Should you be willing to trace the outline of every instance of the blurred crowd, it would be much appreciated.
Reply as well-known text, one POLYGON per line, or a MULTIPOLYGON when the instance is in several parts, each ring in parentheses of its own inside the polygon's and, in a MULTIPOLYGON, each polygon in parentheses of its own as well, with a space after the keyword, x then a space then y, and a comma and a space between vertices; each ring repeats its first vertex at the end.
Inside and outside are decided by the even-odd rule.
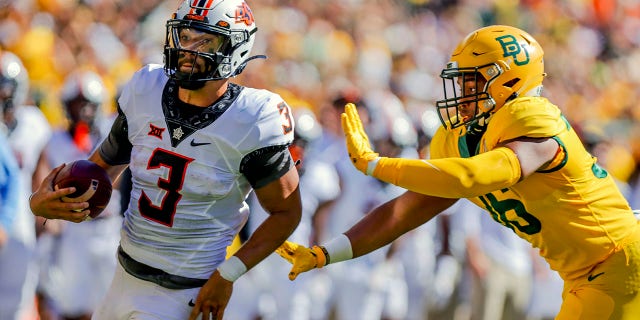
MULTIPOLYGON (((570 123, 580 132, 586 145, 616 180, 634 208, 640 210, 640 67, 640 1, 630 0, 329 0, 313 1, 263 0, 250 2, 259 29, 252 54, 266 54, 269 58, 252 60, 238 79, 242 85, 273 90, 283 96, 296 113, 298 137, 303 152, 301 188, 306 213, 296 235, 301 243, 316 243, 341 233, 370 209, 403 191, 357 173, 347 160, 341 135, 339 115, 345 102, 356 102, 368 120, 367 128, 377 151, 386 156, 428 157, 429 138, 440 124, 433 103, 443 94, 439 75, 456 43, 472 30, 488 24, 510 24, 532 33, 545 50, 546 77, 543 95, 559 106, 570 123)), ((509 230, 494 230, 482 221, 489 216, 462 202, 440 218, 418 229, 377 254, 334 265, 289 283, 287 278, 288 264, 271 257, 239 280, 228 311, 228 319, 358 319, 470 319, 493 319, 504 311, 504 319, 523 319, 523 313, 532 319, 553 318, 560 300, 561 285, 539 257, 509 230), (501 289, 477 291, 494 270, 504 270, 514 278, 497 279, 501 289), (496 314, 495 305, 510 306, 496 314)), ((65 85, 83 71, 99 77, 102 93, 95 116, 105 122, 113 115, 119 87, 145 63, 163 63, 164 24, 178 4, 177 0, 0 0, 0 53, 11 52, 21 60, 28 72, 29 91, 23 103, 40 109, 52 131, 73 129, 74 139, 82 135, 70 114, 65 85)), ((59 301, 49 309, 49 318, 80 319, 91 310, 77 310, 61 316, 59 301)), ((41 309, 48 292, 57 291, 48 286, 38 301, 41 309)), ((35 163, 28 173, 33 180, 39 179, 35 163)), ((38 318, 36 311, 19 320, 38 318)), ((250 218, 260 219, 258 211, 250 218)), ((251 233, 251 220, 245 233, 251 233)))

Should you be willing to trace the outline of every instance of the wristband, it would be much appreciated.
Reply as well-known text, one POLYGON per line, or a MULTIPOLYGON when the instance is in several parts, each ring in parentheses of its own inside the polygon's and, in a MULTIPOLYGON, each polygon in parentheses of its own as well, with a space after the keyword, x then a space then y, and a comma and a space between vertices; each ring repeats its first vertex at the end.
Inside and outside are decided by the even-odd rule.
POLYGON ((314 254, 315 254, 316 260, 316 268, 321 268, 329 263, 329 258, 327 253, 326 255, 326 250, 322 247, 317 246, 313 246, 311 249, 314 254))
POLYGON ((245 273, 246 273, 247 269, 245 265, 237 256, 232 256, 219 265, 217 269, 221 276, 223 278, 231 282, 233 282, 245 273))
POLYGON ((342 234, 341 235, 329 241, 324 247, 326 251, 327 260, 327 264, 332 263, 348 260, 353 258, 351 243, 349 239, 346 235, 342 234))

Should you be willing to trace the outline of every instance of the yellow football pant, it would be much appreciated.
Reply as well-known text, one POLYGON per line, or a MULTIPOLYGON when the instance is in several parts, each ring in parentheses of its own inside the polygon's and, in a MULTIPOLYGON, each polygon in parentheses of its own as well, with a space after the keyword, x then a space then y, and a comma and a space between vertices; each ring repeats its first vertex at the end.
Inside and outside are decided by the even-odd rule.
POLYGON ((565 283, 562 307, 555 320, 635 320, 640 319, 640 229, 634 235, 611 256, 600 264, 596 265, 588 275, 565 283))

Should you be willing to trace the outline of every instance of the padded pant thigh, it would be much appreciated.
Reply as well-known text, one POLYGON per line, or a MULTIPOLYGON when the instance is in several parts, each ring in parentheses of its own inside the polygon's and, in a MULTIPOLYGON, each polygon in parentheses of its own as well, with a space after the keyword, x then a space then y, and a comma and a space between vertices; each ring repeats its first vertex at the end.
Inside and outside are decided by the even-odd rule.
POLYGON ((565 297, 556 320, 600 320, 609 319, 614 310, 614 302, 612 298, 606 294, 598 290, 590 288, 585 288, 577 291, 568 293, 565 297))

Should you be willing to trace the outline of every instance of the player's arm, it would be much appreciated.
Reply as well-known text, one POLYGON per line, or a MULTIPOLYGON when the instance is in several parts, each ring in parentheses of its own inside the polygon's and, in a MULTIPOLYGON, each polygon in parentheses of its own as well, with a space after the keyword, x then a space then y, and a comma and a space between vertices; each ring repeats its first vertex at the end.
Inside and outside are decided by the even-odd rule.
MULTIPOLYGON (((390 243, 402 235, 429 221, 438 214, 453 205, 458 199, 450 199, 430 196, 408 191, 396 198, 389 201, 374 209, 346 232, 344 234, 350 241, 352 250, 353 258, 361 256, 380 248, 390 243)), ((329 257, 329 262, 337 262, 333 258, 329 257)))
POLYGON ((116 181, 128 166, 128 164, 112 165, 106 162, 106 161, 98 151, 97 151, 90 155, 91 156, 87 159, 94 162, 106 170, 113 185, 117 185, 116 181))
POLYGON ((296 169, 292 168, 283 176, 279 179, 261 188, 255 190, 256 195, 262 206, 270 215, 258 227, 251 236, 238 251, 235 255, 247 263, 249 269, 275 251, 293 232, 300 221, 302 208, 298 184, 298 174, 296 169))
POLYGON ((293 280, 301 273, 316 268, 320 268, 330 263, 334 263, 358 257, 364 255, 388 244, 407 232, 425 223, 455 203, 458 199, 450 199, 430 196, 409 191, 374 209, 343 234, 320 246, 315 246, 310 249, 296 243, 286 241, 276 252, 293 265, 288 277, 293 280))
POLYGON ((128 125, 126 117, 118 106, 118 113, 113 123, 108 136, 103 141, 99 147, 92 153, 88 159, 98 164, 106 170, 114 185, 119 177, 129 164, 131 155, 132 145, 128 138, 128 125))
POLYGON ((269 215, 235 254, 245 265, 249 269, 265 258, 287 239, 297 226, 301 218, 302 209, 299 188, 299 177, 287 147, 283 145, 265 148, 247 156, 243 162, 241 170, 250 182, 261 205, 269 215))
POLYGON ((378 158, 376 167, 372 174, 376 178, 416 192, 450 198, 469 198, 478 196, 513 185, 536 171, 555 163, 554 159, 564 159, 564 153, 555 140, 548 138, 518 138, 504 144, 493 150, 468 158, 448 158, 428 160, 393 158, 378 158))
POLYGON ((240 170, 252 186, 260 203, 269 215, 244 244, 230 257, 220 265, 201 289, 199 293, 189 319, 195 319, 203 310, 204 306, 214 304, 226 305, 232 291, 232 282, 261 261, 275 250, 291 234, 298 224, 301 218, 301 201, 299 191, 299 177, 286 145, 263 148, 247 156, 243 161, 240 170))
POLYGON ((505 143, 490 151, 467 158, 447 158, 427 160, 379 157, 377 153, 372 151, 366 135, 354 106, 347 106, 342 117, 342 123, 345 134, 349 155, 354 165, 362 172, 384 181, 419 193, 448 198, 469 198, 479 196, 497 190, 511 186, 537 170, 549 164, 562 150, 552 138, 518 138, 505 143))
MULTIPOLYGON (((53 185, 53 181, 55 177, 66 164, 62 164, 51 171, 42 181, 39 186, 31 196, 29 200, 32 212, 37 216, 47 219, 61 219, 76 222, 84 221, 89 214, 89 202, 64 202, 60 199, 75 192, 75 187, 63 188, 54 191, 53 185)), ((115 120, 109 135, 88 159, 96 163, 106 169, 112 181, 114 182, 128 164, 132 147, 127 136, 127 126, 126 117, 120 112, 118 116, 115 120)))
POLYGON ((62 219, 78 223, 84 221, 91 211, 88 210, 89 202, 64 202, 60 199, 75 192, 75 187, 62 188, 54 191, 53 181, 57 174, 64 168, 65 164, 62 164, 51 171, 44 179, 34 193, 30 196, 29 201, 30 207, 34 215, 47 219, 62 219))

